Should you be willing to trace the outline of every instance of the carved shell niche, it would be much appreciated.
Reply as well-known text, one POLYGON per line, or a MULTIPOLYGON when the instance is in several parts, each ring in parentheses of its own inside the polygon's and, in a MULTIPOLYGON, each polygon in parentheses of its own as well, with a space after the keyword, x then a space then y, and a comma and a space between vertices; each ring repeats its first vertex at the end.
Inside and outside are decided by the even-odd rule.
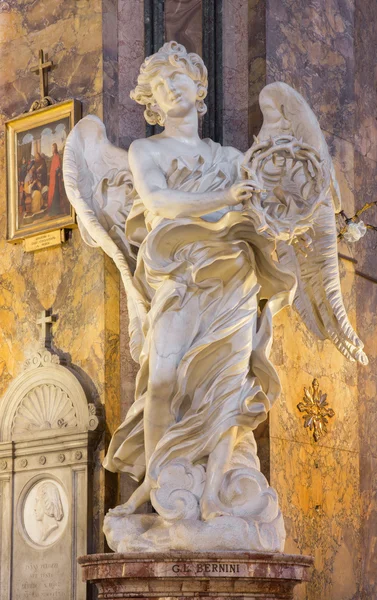
POLYGON ((78 423, 74 405, 65 391, 53 384, 43 384, 32 389, 21 401, 14 416, 11 429, 12 433, 12 437, 18 435, 29 434, 33 432, 46 430, 77 427, 78 423))

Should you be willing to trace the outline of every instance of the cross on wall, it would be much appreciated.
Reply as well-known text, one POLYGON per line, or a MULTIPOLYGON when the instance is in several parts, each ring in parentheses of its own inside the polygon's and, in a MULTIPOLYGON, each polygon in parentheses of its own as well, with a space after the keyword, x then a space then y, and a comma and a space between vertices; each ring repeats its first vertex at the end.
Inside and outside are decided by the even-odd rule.
POLYGON ((48 94, 47 73, 53 65, 53 62, 51 61, 44 62, 44 54, 42 48, 39 52, 39 60, 38 65, 31 68, 31 72, 35 73, 39 73, 40 85, 40 93, 41 99, 45 98, 48 94), (46 75, 44 74, 46 70, 46 75))
POLYGON ((37 320, 37 325, 41 326, 40 333, 40 342, 42 347, 47 348, 51 348, 52 336, 52 324, 56 321, 56 317, 52 313, 52 309, 48 309, 41 312, 40 316, 37 320))

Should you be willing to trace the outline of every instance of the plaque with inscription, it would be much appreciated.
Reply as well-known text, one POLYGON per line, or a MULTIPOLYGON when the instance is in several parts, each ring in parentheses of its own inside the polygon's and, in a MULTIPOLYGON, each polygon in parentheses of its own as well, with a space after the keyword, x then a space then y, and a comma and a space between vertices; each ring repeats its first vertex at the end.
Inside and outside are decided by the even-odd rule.
POLYGON ((70 568, 69 561, 69 553, 61 553, 58 558, 55 551, 51 557, 32 556, 32 560, 23 562, 13 585, 13 597, 18 600, 65 600, 70 597, 66 579, 60 575, 65 570, 70 568))
POLYGON ((26 252, 31 252, 44 249, 50 247, 60 245, 64 240, 64 230, 57 230, 50 232, 31 237, 24 240, 24 248, 26 252))

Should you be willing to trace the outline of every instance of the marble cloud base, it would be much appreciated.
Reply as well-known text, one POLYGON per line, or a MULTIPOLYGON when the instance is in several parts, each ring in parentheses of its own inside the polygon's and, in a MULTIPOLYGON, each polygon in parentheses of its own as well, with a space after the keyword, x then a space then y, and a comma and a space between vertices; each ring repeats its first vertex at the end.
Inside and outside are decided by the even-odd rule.
POLYGON ((186 600, 200 597, 201 600, 217 599, 280 600, 293 599, 293 590, 298 583, 309 580, 309 572, 314 560, 309 556, 248 552, 227 552, 193 553, 175 551, 171 553, 132 553, 122 554, 114 553, 89 555, 78 558, 83 570, 83 579, 97 585, 99 600, 132 599, 153 599, 151 598, 186 600))

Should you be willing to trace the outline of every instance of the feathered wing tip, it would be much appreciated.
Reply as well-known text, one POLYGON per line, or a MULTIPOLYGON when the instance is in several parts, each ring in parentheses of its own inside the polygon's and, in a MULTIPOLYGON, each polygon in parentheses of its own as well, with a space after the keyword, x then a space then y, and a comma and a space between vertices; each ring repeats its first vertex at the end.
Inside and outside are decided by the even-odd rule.
POLYGON ((316 149, 319 153, 327 173, 327 185, 324 189, 323 200, 313 216, 310 231, 312 239, 311 251, 306 254, 302 253, 296 245, 290 245, 281 240, 277 242, 277 253, 280 262, 296 274, 298 282, 294 305, 309 329, 320 339, 330 339, 342 354, 350 360, 356 360, 364 365, 369 362, 363 350, 363 344, 353 329, 347 315, 343 301, 340 282, 337 247, 337 236, 335 215, 340 209, 340 193, 331 157, 323 134, 314 113, 301 95, 286 84, 279 82, 265 86, 260 95, 260 104, 264 119, 262 128, 257 139, 262 141, 272 136, 291 135, 316 149))
POLYGON ((129 169, 127 152, 112 145, 108 140, 104 124, 95 115, 89 115, 80 121, 69 134, 65 147, 63 163, 64 182, 67 195, 76 212, 78 224, 83 240, 90 246, 101 247, 104 252, 113 259, 120 272, 127 294, 130 323, 131 353, 134 360, 138 361, 143 339, 142 326, 147 312, 143 298, 134 285, 132 273, 135 263, 124 233, 126 220, 132 203, 133 192, 132 177, 129 169))
POLYGON ((320 339, 330 339, 342 354, 350 360, 356 360, 365 365, 369 362, 363 350, 363 344, 353 329, 346 312, 343 301, 340 284, 336 237, 335 218, 330 199, 328 205, 322 205, 313 224, 313 232, 312 251, 305 255, 293 246, 282 242, 277 242, 277 252, 280 262, 296 274, 298 281, 298 285, 294 302, 294 306, 308 328, 320 339))

